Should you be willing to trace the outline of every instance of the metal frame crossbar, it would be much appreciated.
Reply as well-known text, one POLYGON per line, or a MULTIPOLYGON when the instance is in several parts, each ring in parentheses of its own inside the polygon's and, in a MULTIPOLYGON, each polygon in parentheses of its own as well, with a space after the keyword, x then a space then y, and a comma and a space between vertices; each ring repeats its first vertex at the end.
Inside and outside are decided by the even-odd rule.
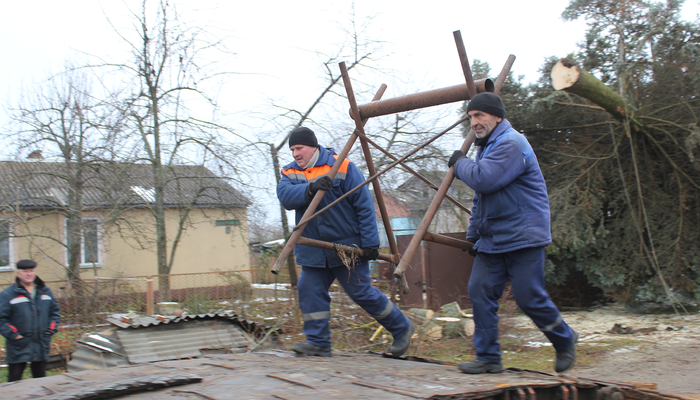
MULTIPOLYGON (((453 33, 466 84, 463 84, 384 100, 380 100, 388 86, 382 84, 370 103, 362 105, 357 104, 348 71, 344 62, 339 63, 340 70, 350 107, 350 115, 355 123, 355 128, 328 175, 334 178, 341 164, 359 138, 370 177, 351 191, 317 212, 315 212, 326 191, 318 190, 304 214, 290 236, 271 270, 272 274, 278 274, 282 266, 296 244, 300 244, 332 250, 348 252, 359 256, 363 255, 362 249, 300 237, 307 223, 365 185, 372 183, 377 203, 389 243, 390 255, 380 254, 379 258, 395 265, 394 276, 399 279, 404 295, 410 291, 404 273, 422 240, 428 240, 464 250, 470 249, 471 245, 466 241, 428 232, 429 227, 442 201, 446 198, 468 213, 468 209, 458 201, 446 194, 454 178, 453 167, 449 169, 440 186, 436 186, 426 178, 404 164, 405 160, 429 144, 465 121, 467 117, 463 118, 400 158, 395 157, 367 137, 363 128, 370 118, 455 102, 468 100, 478 93, 491 92, 498 94, 515 60, 514 54, 509 56, 495 83, 488 79, 474 81, 460 31, 453 33), (437 192, 409 244, 403 254, 399 254, 398 247, 393 232, 378 177, 397 165, 400 165, 437 192), (380 172, 376 171, 370 150, 369 144, 395 161, 380 172)), ((467 153, 475 138, 474 132, 470 130, 461 148, 462 152, 467 153)))

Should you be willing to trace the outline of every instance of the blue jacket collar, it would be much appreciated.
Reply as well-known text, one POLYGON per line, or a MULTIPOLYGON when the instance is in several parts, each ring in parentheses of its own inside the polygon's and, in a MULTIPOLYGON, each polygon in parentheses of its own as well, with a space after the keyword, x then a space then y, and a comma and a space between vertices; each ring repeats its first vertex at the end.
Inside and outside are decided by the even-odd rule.
POLYGON ((327 148, 320 146, 320 153, 317 161, 314 166, 327 165, 333 166, 335 162, 335 157, 333 157, 336 153, 333 148, 327 148))
POLYGON ((483 147, 484 148, 491 144, 499 136, 504 132, 512 127, 510 123, 507 119, 504 118, 496 127, 489 137, 488 141, 487 142, 483 147))

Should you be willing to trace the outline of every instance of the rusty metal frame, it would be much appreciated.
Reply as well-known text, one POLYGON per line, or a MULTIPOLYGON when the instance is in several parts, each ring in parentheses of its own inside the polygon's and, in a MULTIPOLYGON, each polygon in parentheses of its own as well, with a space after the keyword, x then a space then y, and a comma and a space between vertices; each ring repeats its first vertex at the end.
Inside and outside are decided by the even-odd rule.
MULTIPOLYGON (((355 128, 328 175, 333 178, 357 139, 359 138, 370 176, 366 181, 317 212, 317 208, 325 191, 317 192, 285 245, 271 270, 272 274, 278 274, 282 266, 296 244, 300 244, 332 250, 348 252, 357 255, 364 255, 361 249, 301 237, 304 228, 308 222, 362 187, 371 182, 374 190, 378 206, 387 234, 391 255, 380 254, 380 259, 390 262, 396 266, 394 275, 401 283, 403 293, 409 293, 409 288, 404 275, 405 270, 422 240, 427 240, 466 250, 472 247, 468 242, 433 233, 426 232, 443 199, 446 198, 470 214, 468 209, 458 201, 446 194, 454 178, 454 171, 451 167, 439 187, 403 163, 409 157, 466 120, 466 116, 399 159, 368 138, 363 130, 368 118, 471 99, 475 94, 486 91, 498 93, 508 75, 515 59, 515 55, 510 55, 495 83, 488 79, 474 81, 460 31, 453 33, 466 84, 407 95, 381 101, 387 85, 382 84, 370 103, 362 105, 357 104, 349 75, 344 62, 339 65, 350 108, 350 115, 355 123, 355 128), (397 165, 400 165, 437 192, 403 255, 399 254, 378 177, 397 165), (370 150, 369 144, 395 161, 380 172, 376 171, 370 150)), ((475 138, 474 133, 470 130, 461 148, 463 152, 467 153, 475 138)))

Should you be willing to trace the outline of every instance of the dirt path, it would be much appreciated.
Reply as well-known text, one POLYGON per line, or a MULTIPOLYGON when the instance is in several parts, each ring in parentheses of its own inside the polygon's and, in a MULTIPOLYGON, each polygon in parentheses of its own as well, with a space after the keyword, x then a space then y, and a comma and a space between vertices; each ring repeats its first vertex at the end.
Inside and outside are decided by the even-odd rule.
MULTIPOLYGON (((700 399, 700 313, 694 312, 680 317, 673 314, 641 314, 628 312, 623 307, 614 305, 599 308, 592 311, 572 312, 564 312, 563 317, 580 335, 578 349, 582 350, 586 346, 605 346, 605 341, 622 339, 629 344, 608 353, 594 365, 577 366, 565 375, 583 377, 605 381, 626 382, 648 382, 657 384, 657 390, 665 393, 689 396, 700 399), (610 333, 617 323, 617 333, 610 333)), ((526 329, 533 326, 526 317, 518 316, 517 321, 519 328, 526 329)))

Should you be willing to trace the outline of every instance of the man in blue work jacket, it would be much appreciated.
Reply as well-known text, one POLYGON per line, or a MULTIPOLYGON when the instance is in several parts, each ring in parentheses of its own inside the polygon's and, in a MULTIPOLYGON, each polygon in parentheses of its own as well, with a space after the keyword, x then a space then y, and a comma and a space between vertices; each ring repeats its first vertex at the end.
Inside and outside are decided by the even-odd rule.
POLYGON ((45 376, 46 362, 49 357, 51 336, 57 331, 60 320, 59 307, 50 289, 35 273, 36 262, 32 260, 21 260, 16 263, 16 281, 0 293, 0 333, 6 340, 6 362, 9 366, 8 378, 9 382, 20 380, 28 362, 31 363, 32 376, 36 378, 45 376))
MULTIPOLYGON (((393 356, 398 357, 404 354, 410 346, 411 337, 415 329, 413 323, 379 290, 371 285, 368 260, 378 258, 379 239, 373 199, 366 185, 309 222, 304 228, 302 236, 307 238, 346 245, 363 249, 366 256, 346 265, 336 252, 303 245, 295 245, 296 262, 303 267, 298 282, 299 303, 303 316, 303 329, 307 342, 293 344, 293 350, 302 355, 331 357, 330 304, 329 286, 337 279, 351 299, 380 323, 394 338, 391 348, 393 356)), ((333 149, 319 146, 314 131, 305 127, 299 127, 291 132, 288 143, 295 161, 284 167, 277 189, 278 198, 285 209, 295 211, 297 225, 318 190, 326 191, 318 208, 324 207, 363 182, 364 178, 356 165, 345 158, 333 179, 328 176, 338 157, 333 149)))
POLYGON ((500 345, 498 341, 498 301, 509 278, 515 300, 520 308, 548 338, 556 351, 555 372, 563 372, 573 367, 576 356, 577 333, 564 322, 559 311, 546 292, 544 276, 545 246, 551 243, 550 212, 546 185, 534 151, 525 137, 512 128, 505 116, 505 108, 501 99, 493 93, 480 93, 468 102, 467 112, 471 120, 471 128, 476 134, 475 144, 478 148, 475 162, 458 149, 448 161, 448 167, 454 167, 455 176, 474 190, 473 205, 466 240, 474 244, 475 258, 469 284, 469 296, 473 306, 475 329, 473 339, 477 360, 460 363, 460 371, 471 374, 502 372, 500 345))

